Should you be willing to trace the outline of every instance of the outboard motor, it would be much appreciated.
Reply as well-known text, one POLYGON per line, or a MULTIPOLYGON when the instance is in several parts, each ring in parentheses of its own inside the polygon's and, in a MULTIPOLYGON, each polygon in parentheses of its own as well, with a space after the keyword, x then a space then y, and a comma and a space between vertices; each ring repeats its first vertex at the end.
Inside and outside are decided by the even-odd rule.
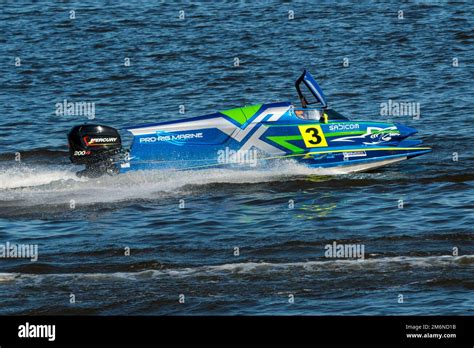
POLYGON ((118 173, 117 161, 119 160, 122 152, 121 137, 117 130, 111 127, 100 125, 80 125, 72 128, 68 134, 68 138, 70 159, 73 164, 84 165, 86 166, 85 170, 78 172, 77 176, 97 177, 106 174, 113 174, 118 173))

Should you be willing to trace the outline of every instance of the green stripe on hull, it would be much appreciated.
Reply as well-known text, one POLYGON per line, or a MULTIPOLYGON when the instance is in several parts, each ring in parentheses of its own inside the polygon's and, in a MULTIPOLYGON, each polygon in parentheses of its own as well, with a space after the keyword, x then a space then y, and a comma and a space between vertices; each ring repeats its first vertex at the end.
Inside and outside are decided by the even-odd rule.
POLYGON ((413 151, 428 150, 433 150, 429 147, 406 147, 401 148, 397 147, 384 147, 374 148, 360 147, 362 148, 346 149, 329 150, 315 151, 309 151, 304 154, 291 154, 280 156, 274 157, 277 158, 299 156, 306 155, 323 154, 343 152, 348 152, 369 151, 376 151, 380 150, 387 151, 410 151, 415 152, 413 151))
POLYGON ((279 145, 285 148, 294 153, 300 153, 305 151, 305 150, 294 145, 288 142, 288 141, 297 140, 303 140, 302 136, 298 135, 294 135, 292 136, 268 136, 267 139, 274 142, 279 145))
POLYGON ((347 132, 324 132, 325 137, 346 136, 347 135, 362 135, 366 133, 365 131, 349 131, 347 132))
POLYGON ((240 108, 236 108, 228 110, 220 111, 220 113, 225 115, 229 117, 241 125, 242 125, 252 118, 258 111, 261 108, 262 104, 258 104, 256 105, 248 106, 240 108))

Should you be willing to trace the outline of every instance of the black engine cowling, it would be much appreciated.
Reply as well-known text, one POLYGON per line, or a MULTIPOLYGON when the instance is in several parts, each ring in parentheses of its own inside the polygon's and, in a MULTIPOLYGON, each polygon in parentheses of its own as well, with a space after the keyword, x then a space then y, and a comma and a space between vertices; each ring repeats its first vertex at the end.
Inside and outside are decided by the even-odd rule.
POLYGON ((81 125, 73 127, 68 134, 68 138, 70 159, 73 164, 84 164, 87 168, 83 171, 77 174, 81 176, 99 176, 107 173, 112 174, 118 172, 116 163, 122 150, 121 137, 117 130, 111 127, 102 125, 89 125, 81 125))

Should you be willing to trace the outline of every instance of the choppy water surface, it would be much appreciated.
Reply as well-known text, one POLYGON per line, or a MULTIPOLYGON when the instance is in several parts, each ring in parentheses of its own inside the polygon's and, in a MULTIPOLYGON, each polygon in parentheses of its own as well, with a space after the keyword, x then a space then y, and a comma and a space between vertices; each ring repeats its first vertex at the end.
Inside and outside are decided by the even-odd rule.
POLYGON ((21 259, 0 259, 0 314, 329 314, 472 314, 474 308, 473 159, 473 5, 466 3, 435 3, 421 1, 410 4, 318 4, 269 2, 210 4, 150 4, 146 2, 111 1, 107 2, 20 3, 6 1, 0 12, 0 242, 38 244, 38 262, 21 259), (286 162, 269 171, 210 170, 182 173, 170 171, 139 172, 113 177, 78 179, 68 161, 65 135, 72 125, 88 121, 84 116, 56 116, 55 104, 64 100, 96 102, 95 121, 116 126, 179 119, 179 106, 184 104, 187 117, 253 103, 296 100, 293 83, 303 67, 310 68, 324 89, 332 107, 356 119, 390 119, 417 128, 421 139, 434 148, 433 153, 368 173, 333 176, 286 162), (325 245, 333 242, 365 245, 365 260, 324 258, 325 245), (391 100, 421 103, 420 121, 407 116, 381 117, 380 104, 391 100), (21 163, 14 161, 16 151, 23 157, 21 163), (179 304, 179 294, 185 294, 185 304, 179 304), (69 303, 71 293, 76 296, 76 304, 69 303), (404 19, 398 19, 398 10, 404 10, 404 19), (21 58, 21 66, 15 67, 15 57, 21 58), (239 58, 241 67, 234 67, 234 58, 239 58), (294 20, 288 20, 289 10, 294 11, 294 20), (75 10, 75 20, 69 19, 71 10, 75 10), (177 18, 184 9, 185 20, 177 18), (123 256, 128 246, 131 256, 123 256))

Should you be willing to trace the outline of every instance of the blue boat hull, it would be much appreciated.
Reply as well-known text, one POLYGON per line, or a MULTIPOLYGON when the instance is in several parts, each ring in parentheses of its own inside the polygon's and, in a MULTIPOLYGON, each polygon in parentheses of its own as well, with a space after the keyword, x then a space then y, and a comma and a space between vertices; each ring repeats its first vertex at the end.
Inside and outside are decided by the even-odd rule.
POLYGON ((289 102, 284 102, 254 105, 220 111, 212 114, 176 121, 125 127, 134 137, 127 156, 123 156, 120 134, 114 128, 100 125, 83 125, 74 127, 69 134, 70 158, 73 163, 87 165, 82 175, 93 176, 138 170, 169 169, 184 170, 206 168, 231 168, 244 169, 271 167, 282 161, 293 161, 312 168, 340 168, 344 172, 365 170, 418 156, 431 151, 430 147, 424 147, 419 140, 406 139, 416 133, 415 129, 396 123, 372 121, 352 121, 328 107, 325 95, 309 72, 304 71, 295 84, 302 105, 299 109, 289 102))
POLYGON ((350 121, 346 119, 334 120, 328 119, 324 122, 299 118, 297 114, 298 110, 290 103, 272 103, 228 110, 213 114, 181 121, 155 124, 127 128, 134 136, 128 160, 121 164, 121 171, 157 169, 175 169, 182 170, 214 167, 243 169, 248 168, 272 166, 275 161, 292 160, 313 168, 348 167, 357 164, 382 162, 394 159, 406 159, 421 155, 431 151, 430 147, 421 147, 421 141, 404 139, 416 133, 414 129, 395 123, 350 121))

